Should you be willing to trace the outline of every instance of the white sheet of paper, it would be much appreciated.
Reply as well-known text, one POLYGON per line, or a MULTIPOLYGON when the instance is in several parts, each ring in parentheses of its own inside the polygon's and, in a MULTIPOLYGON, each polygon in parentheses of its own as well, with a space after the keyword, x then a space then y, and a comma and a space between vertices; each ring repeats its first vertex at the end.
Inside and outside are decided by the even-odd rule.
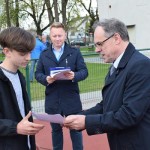
POLYGON ((55 67, 57 68, 52 68, 54 69, 50 70, 50 76, 56 79, 57 80, 68 80, 64 74, 69 72, 72 70, 68 67, 66 68, 64 67, 55 67))
POLYGON ((64 71, 60 72, 56 74, 55 74, 51 76, 57 80, 68 80, 64 74, 68 72, 71 72, 69 71, 64 71))
POLYGON ((53 123, 63 124, 64 118, 64 117, 59 114, 53 114, 53 115, 45 113, 39 114, 32 112, 32 114, 35 118, 39 120, 46 121, 53 123))

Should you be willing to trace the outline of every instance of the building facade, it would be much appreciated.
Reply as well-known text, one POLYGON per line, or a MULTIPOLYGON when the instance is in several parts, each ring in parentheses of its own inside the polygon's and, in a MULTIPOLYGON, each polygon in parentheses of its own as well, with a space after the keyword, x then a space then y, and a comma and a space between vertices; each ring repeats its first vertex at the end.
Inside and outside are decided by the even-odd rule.
POLYGON ((123 21, 126 25, 127 26, 130 38, 130 41, 134 44, 137 49, 150 49, 150 1, 148 0, 125 0, 97 0, 98 4, 99 17, 100 19, 107 18, 117 18, 123 21))

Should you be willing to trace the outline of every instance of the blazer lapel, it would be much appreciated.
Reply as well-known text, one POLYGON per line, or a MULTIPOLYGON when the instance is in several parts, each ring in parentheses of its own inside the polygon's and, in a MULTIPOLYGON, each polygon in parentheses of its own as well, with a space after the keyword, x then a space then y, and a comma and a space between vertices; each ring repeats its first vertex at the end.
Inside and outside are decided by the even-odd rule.
POLYGON ((69 55, 72 55, 72 50, 68 48, 68 45, 67 47, 65 43, 64 50, 64 51, 62 55, 59 60, 58 62, 55 56, 52 49, 52 46, 50 46, 50 47, 47 51, 47 57, 49 57, 49 59, 50 59, 56 63, 56 64, 60 64, 58 63, 60 62, 65 59, 67 59, 65 58, 69 55))
POLYGON ((119 70, 125 68, 125 67, 127 64, 129 60, 135 51, 135 47, 130 43, 129 43, 122 58, 119 63, 117 70, 119 70))
POLYGON ((66 59, 66 57, 70 55, 71 57, 72 53, 72 49, 68 49, 70 48, 65 44, 64 49, 64 51, 61 57, 60 58, 59 62, 63 61, 62 60, 66 59))
POLYGON ((53 52, 52 47, 51 45, 47 51, 47 57, 53 61, 57 64, 58 64, 58 62, 56 58, 54 53, 53 52))
POLYGON ((106 86, 114 82, 116 78, 117 74, 116 75, 117 70, 110 76, 108 71, 108 73, 105 79, 105 86, 106 86))

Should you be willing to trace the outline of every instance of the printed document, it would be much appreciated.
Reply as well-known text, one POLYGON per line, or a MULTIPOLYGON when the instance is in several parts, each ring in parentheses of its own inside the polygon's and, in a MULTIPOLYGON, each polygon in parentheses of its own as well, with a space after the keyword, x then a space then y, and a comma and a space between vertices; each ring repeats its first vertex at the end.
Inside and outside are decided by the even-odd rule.
POLYGON ((39 120, 46 121, 53 123, 63 124, 64 118, 64 117, 59 114, 52 114, 54 115, 45 113, 40 114, 32 112, 33 117, 34 117, 39 120))
POLYGON ((67 73, 71 71, 70 67, 56 67, 54 68, 50 68, 50 76, 56 79, 57 80, 68 80, 65 75, 65 73, 67 73))

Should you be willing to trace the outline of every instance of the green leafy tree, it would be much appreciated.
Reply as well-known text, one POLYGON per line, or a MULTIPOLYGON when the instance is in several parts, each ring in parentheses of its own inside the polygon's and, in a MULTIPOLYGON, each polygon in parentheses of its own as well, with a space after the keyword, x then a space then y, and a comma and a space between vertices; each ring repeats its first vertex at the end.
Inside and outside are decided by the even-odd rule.
POLYGON ((85 4, 82 0, 2 0, 1 6, 4 11, 0 14, 0 20, 1 26, 5 27, 6 26, 13 26, 11 25, 20 26, 24 27, 24 24, 28 24, 28 28, 34 28, 36 29, 38 34, 43 32, 45 30, 55 21, 60 21, 65 25, 67 30, 74 30, 74 31, 78 30, 78 28, 83 22, 83 21, 87 20, 85 32, 91 30, 93 25, 95 21, 99 19, 98 17, 97 8, 95 11, 91 6, 92 0, 87 0, 86 5, 85 4), (87 12, 88 14, 84 16, 82 15, 83 10, 87 12), (87 7, 87 2, 89 2, 89 4, 87 7), (25 22, 25 19, 27 23, 23 23, 25 22))
POLYGON ((77 2, 81 4, 81 6, 85 9, 88 14, 90 18, 89 26, 87 26, 87 31, 89 32, 93 32, 93 26, 95 22, 99 20, 98 9, 96 6, 95 10, 92 6, 92 2, 94 1, 90 0, 86 1, 89 2, 88 5, 85 5, 88 3, 83 2, 83 0, 77 0, 77 2))

